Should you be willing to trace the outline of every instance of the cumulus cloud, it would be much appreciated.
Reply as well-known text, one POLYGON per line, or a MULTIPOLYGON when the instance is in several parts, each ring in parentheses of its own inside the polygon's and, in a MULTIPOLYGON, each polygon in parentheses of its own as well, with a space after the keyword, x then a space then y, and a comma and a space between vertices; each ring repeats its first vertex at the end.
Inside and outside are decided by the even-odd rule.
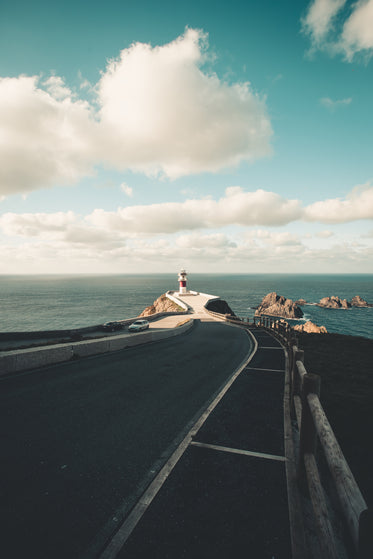
POLYGON ((51 235, 65 232, 68 227, 76 222, 77 218, 73 212, 67 212, 45 213, 26 213, 22 214, 10 213, 6 213, 0 216, 0 227, 5 235, 9 236, 32 237, 40 236, 44 234, 51 235))
POLYGON ((337 100, 333 100, 327 97, 320 99, 320 104, 332 112, 341 107, 349 105, 352 102, 352 98, 348 98, 337 100))
POLYGON ((208 37, 200 30, 187 29, 183 36, 166 45, 153 48, 149 45, 137 43, 122 51, 118 58, 110 62, 98 85, 101 123, 106 127, 111 144, 107 157, 112 164, 126 167, 149 174, 159 173, 173 178, 188 174, 209 171, 217 171, 225 167, 235 165, 244 160, 252 160, 270 153, 269 142, 272 132, 264 100, 254 93, 249 83, 228 84, 219 79, 217 75, 202 71, 208 37))
POLYGON ((309 6, 306 16, 301 19, 303 31, 311 37, 312 42, 315 46, 319 46, 325 40, 331 29, 334 20, 337 14, 345 4, 347 0, 313 0, 309 6))
POLYGON ((187 29, 183 35, 166 45, 153 47, 148 44, 136 43, 121 51, 119 57, 109 62, 99 81, 91 90, 92 102, 80 100, 58 75, 43 80, 37 76, 0 79, 0 195, 29 191, 58 184, 70 184, 93 172, 94 166, 102 163, 120 170, 130 169, 137 172, 174 178, 199 172, 213 172, 267 155, 271 152, 270 141, 272 131, 264 98, 256 94, 248 82, 230 84, 202 69, 208 57, 207 35, 199 30, 187 29))
POLYGON ((283 225, 301 217, 301 209, 299 201, 293 200, 286 200, 276 193, 259 190, 252 192, 245 192, 241 187, 228 187, 224 196, 218 200, 206 199, 193 199, 180 203, 166 203, 120 208, 114 212, 105 211, 100 209, 95 210, 87 219, 95 226, 130 233, 134 232, 147 234, 172 233, 187 230, 221 227, 228 225, 283 225))
POLYGON ((370 182, 364 185, 358 186, 353 189, 345 199, 338 198, 315 202, 304 209, 304 219, 307 221, 315 221, 325 223, 343 223, 363 219, 373 219, 373 187, 370 182))
POLYGON ((94 148, 95 124, 91 117, 91 109, 86 101, 76 100, 60 78, 52 77, 44 83, 45 90, 40 85, 40 81, 36 76, 30 77, 22 76, 18 78, 0 78, 0 194, 7 195, 17 192, 26 192, 56 184, 70 184, 91 173, 94 148))
MULTIPOLYGON (((119 241, 161 235, 170 235, 184 233, 190 231, 198 231, 197 236, 189 235, 181 235, 178 242, 190 247, 201 234, 200 231, 205 229, 220 229, 233 226, 241 227, 266 226, 273 227, 282 226, 298 221, 326 223, 344 223, 362 219, 368 220, 373 218, 373 187, 370 182, 352 189, 345 199, 338 198, 318 201, 303 208, 299 200, 288 200, 274 193, 262 190, 252 191, 245 191, 240 187, 228 187, 224 196, 216 200, 211 198, 191 199, 177 203, 165 203, 129 206, 112 211, 97 209, 85 216, 77 216, 74 212, 38 213, 6 213, 0 217, 0 228, 5 235, 30 238, 38 237, 68 240, 72 242, 90 243, 115 239, 119 241)), ((260 230, 246 230, 245 236, 248 242, 253 240, 279 247, 299 244, 298 237, 287 232, 260 230)), ((203 237, 203 241, 206 246, 221 246, 230 242, 224 234, 214 232, 203 237)), ((319 238, 327 238, 333 234, 327 230, 318 233, 319 238)))
POLYGON ((370 57, 373 53, 373 0, 360 0, 355 5, 352 13, 345 23, 341 38, 341 43, 342 47, 345 52, 347 59, 351 61, 356 53, 360 52, 364 52, 370 57))
POLYGON ((349 271, 352 263, 362 271, 372 272, 373 247, 361 244, 337 242, 332 246, 313 248, 294 238, 293 242, 283 244, 278 238, 266 235, 263 229, 249 237, 244 234, 232 236, 228 234, 207 234, 195 232, 178 238, 121 240, 102 242, 104 237, 84 239, 84 234, 79 243, 76 238, 48 239, 18 244, 16 249, 10 244, 3 243, 0 247, 0 258, 4 264, 3 271, 10 273, 24 272, 26 262, 28 272, 50 272, 52 262, 54 272, 124 272, 144 270, 160 272, 179 268, 181 259, 186 266, 194 271, 205 271, 207 263, 210 271, 218 271, 245 272, 254 270, 272 272, 275 265, 278 272, 299 272, 301 266, 302 272, 329 271, 349 271))
POLYGON ((347 61, 352 61, 355 56, 360 53, 369 58, 373 53, 373 0, 359 0, 347 10, 343 10, 347 0, 314 0, 309 6, 307 13, 301 21, 303 32, 311 38, 311 51, 317 49, 327 50, 333 54, 342 53, 347 61))

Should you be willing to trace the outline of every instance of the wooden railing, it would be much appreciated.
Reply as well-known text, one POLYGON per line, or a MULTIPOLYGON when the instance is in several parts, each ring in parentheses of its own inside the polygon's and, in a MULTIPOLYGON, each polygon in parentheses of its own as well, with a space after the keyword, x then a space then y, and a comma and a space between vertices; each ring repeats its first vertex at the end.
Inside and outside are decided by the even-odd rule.
POLYGON ((304 352, 298 348, 294 332, 288 324, 269 317, 257 317, 253 324, 267 329, 282 341, 287 350, 290 379, 290 404, 291 416, 298 428, 299 440, 297 455, 297 477, 299 488, 304 491, 306 489, 312 504, 322 559, 338 559, 340 555, 340 545, 334 532, 328 502, 333 500, 325 492, 320 479, 320 467, 317 458, 317 446, 321 446, 327 467, 327 473, 333 483, 337 500, 337 513, 348 533, 348 556, 367 559, 373 557, 372 517, 370 512, 338 443, 319 399, 321 378, 317 375, 308 373, 304 365, 304 352))

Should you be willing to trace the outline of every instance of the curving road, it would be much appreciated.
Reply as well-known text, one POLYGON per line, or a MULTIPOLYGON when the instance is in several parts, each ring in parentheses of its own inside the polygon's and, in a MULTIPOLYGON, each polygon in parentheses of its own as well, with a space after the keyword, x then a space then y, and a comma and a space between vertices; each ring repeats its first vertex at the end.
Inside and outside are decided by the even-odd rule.
POLYGON ((83 359, 0 380, 0 423, 2 446, 2 459, 0 463, 1 489, 0 499, 2 536, 0 540, 0 555, 9 559, 28 557, 63 559, 90 558, 95 556, 183 437, 193 421, 251 350, 250 339, 245 331, 217 322, 200 322, 186 335, 106 355, 83 359))

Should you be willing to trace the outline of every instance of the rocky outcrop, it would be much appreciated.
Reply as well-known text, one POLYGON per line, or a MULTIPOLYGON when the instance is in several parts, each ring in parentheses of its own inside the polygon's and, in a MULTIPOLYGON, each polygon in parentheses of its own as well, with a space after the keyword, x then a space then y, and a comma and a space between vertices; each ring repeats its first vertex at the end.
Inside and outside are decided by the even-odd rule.
POLYGON ((234 316, 235 317, 236 315, 225 300, 217 299, 218 300, 213 300, 209 301, 206 305, 207 310, 208 310, 221 314, 234 316))
POLYGON ((301 299, 295 301, 295 304, 301 306, 305 305, 307 304, 306 299, 305 301, 302 297, 301 299))
POLYGON ((366 301, 358 295, 357 295, 353 297, 351 301, 351 306, 356 307, 371 307, 373 306, 372 304, 368 304, 367 301, 366 301))
POLYGON ((334 296, 330 297, 326 297, 322 298, 318 304, 318 306, 326 308, 339 309, 344 309, 351 308, 351 303, 350 303, 345 299, 341 299, 337 296, 334 296))
POLYGON ((275 291, 266 295, 263 299, 261 303, 257 308, 254 316, 259 316, 263 314, 267 315, 280 317, 293 319, 302 318, 303 316, 303 312, 298 305, 291 300, 279 295, 275 291))
POLYGON ((341 309, 347 309, 352 307, 365 308, 369 307, 373 307, 373 304, 368 303, 358 295, 357 295, 352 298, 351 302, 349 302, 345 299, 341 299, 336 296, 329 297, 325 297, 318 302, 318 306, 326 308, 341 309))
POLYGON ((318 326, 314 323, 310 321, 305 322, 307 323, 297 325, 293 327, 293 330, 301 332, 310 333, 327 333, 327 329, 323 326, 318 326))
POLYGON ((163 294, 153 302, 153 304, 146 308, 144 310, 139 316, 141 317, 148 316, 158 313, 165 312, 184 312, 184 310, 174 302, 167 298, 165 294, 163 294))

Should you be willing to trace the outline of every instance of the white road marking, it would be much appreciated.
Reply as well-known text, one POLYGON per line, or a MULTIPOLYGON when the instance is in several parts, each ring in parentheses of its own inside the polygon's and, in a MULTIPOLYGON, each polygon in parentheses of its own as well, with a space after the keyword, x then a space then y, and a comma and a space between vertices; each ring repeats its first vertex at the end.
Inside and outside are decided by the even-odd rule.
POLYGON ((228 447, 217 445, 202 443, 196 441, 192 441, 191 445, 203 448, 230 453, 244 455, 248 456, 261 458, 285 462, 286 458, 283 456, 274 455, 263 453, 261 453, 228 447))
POLYGON ((259 371, 276 372, 283 373, 285 372, 284 369, 279 370, 273 369, 267 369, 255 367, 246 367, 246 370, 254 370, 259 371))

